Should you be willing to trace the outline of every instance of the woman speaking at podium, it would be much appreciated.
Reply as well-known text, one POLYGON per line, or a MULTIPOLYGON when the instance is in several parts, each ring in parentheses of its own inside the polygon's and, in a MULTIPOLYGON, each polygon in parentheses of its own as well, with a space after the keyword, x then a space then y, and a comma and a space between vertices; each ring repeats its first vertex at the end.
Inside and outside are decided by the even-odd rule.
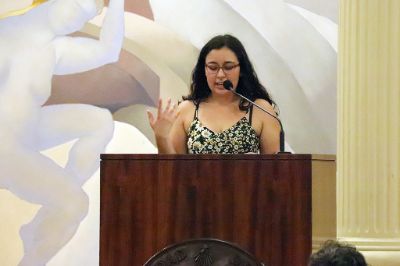
POLYGON ((259 81, 253 67, 243 46, 238 39, 230 35, 220 35, 211 39, 201 50, 196 64, 193 70, 189 96, 183 97, 184 101, 179 104, 172 104, 170 99, 167 100, 165 108, 160 98, 156 117, 148 111, 149 122, 154 132, 159 153, 174 154, 238 154, 253 153, 272 154, 278 152, 281 127, 275 111, 275 104, 264 87, 259 81), (252 101, 264 110, 253 108, 253 104, 238 95, 240 94, 252 101))

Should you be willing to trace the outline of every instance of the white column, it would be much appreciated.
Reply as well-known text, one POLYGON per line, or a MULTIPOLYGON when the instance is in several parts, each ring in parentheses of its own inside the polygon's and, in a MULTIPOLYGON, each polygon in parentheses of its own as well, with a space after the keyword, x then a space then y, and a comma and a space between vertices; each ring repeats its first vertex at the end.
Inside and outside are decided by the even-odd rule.
POLYGON ((339 40, 338 105, 337 204, 337 237, 357 245, 361 250, 390 251, 400 251, 400 0, 340 0, 339 40))

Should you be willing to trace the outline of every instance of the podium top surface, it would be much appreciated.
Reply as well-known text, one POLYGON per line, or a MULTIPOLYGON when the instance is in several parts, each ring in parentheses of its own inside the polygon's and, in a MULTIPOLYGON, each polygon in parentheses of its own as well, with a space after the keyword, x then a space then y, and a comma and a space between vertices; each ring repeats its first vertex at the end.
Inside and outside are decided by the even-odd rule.
POLYGON ((192 154, 101 154, 101 159, 104 160, 311 160, 314 156, 310 154, 276 154, 272 155, 262 154, 202 154, 198 155, 192 154))

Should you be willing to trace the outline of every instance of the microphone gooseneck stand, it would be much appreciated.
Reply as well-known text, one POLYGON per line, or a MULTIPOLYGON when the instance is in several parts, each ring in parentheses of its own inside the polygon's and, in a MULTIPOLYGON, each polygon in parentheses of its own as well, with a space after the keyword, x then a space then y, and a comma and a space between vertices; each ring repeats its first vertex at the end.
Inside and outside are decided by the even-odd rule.
POLYGON ((285 149, 285 135, 281 121, 277 116, 272 114, 268 111, 266 110, 262 107, 257 104, 246 97, 240 94, 233 90, 233 85, 231 81, 229 80, 225 80, 223 83, 223 85, 225 89, 230 91, 236 95, 252 104, 258 108, 265 113, 276 119, 279 123, 280 127, 280 152, 279 150, 278 154, 290 154, 290 152, 286 152, 285 149))

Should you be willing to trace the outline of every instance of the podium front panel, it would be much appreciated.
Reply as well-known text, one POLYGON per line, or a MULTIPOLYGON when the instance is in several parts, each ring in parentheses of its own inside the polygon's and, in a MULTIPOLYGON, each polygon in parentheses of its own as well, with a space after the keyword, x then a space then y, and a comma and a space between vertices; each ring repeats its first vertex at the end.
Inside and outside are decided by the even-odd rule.
POLYGON ((157 155, 103 154, 101 164, 100 258, 100 266, 125 265, 141 266, 154 254, 167 246, 189 239, 200 238, 216 238, 234 243, 251 253, 268 266, 283 266, 287 265, 306 266, 311 250, 311 155, 157 155))

